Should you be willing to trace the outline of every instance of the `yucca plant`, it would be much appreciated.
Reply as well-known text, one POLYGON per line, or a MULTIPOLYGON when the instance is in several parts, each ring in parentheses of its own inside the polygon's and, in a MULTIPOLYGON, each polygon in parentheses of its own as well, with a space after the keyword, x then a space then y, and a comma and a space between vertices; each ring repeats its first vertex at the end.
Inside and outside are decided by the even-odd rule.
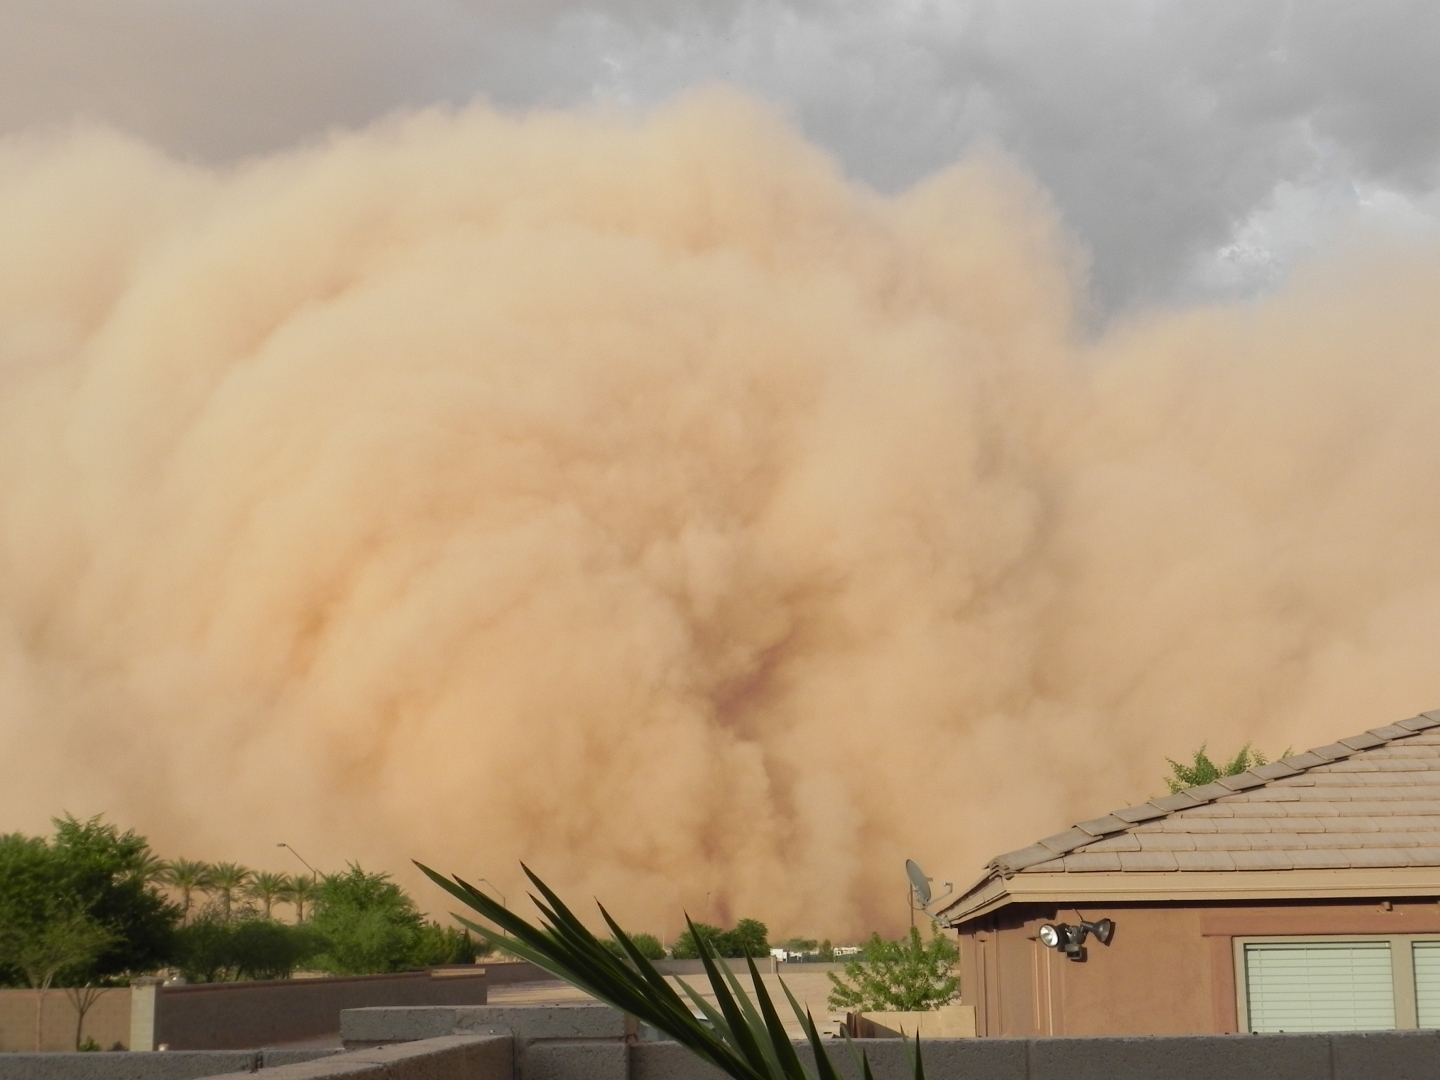
MULTIPOLYGON (((752 958, 746 957, 755 994, 753 1003, 734 974, 686 918, 718 1006, 711 1004, 682 980, 677 980, 704 1019, 703 1023, 601 905, 596 905, 625 955, 617 956, 592 934, 549 887, 527 867, 521 866, 541 896, 530 896, 540 913, 542 926, 533 925, 458 876, 448 879, 420 863, 415 863, 433 882, 502 930, 498 931, 457 914, 456 919, 495 947, 533 964, 608 1004, 654 1027, 736 1080, 841 1080, 809 1011, 803 1009, 782 980, 780 984, 814 1051, 815 1073, 810 1072, 798 1056, 752 958)), ((911 1059, 915 1080, 925 1080, 917 1035, 911 1059)), ((863 1080, 874 1080, 867 1057, 857 1054, 863 1080)))

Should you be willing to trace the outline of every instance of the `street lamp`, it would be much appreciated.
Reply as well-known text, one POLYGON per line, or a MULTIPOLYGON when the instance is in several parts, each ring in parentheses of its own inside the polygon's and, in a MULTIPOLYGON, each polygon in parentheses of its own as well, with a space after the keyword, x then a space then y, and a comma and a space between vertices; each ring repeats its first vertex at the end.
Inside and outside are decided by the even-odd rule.
MULTIPOLYGON (((503 906, 508 911, 508 903, 504 893, 496 886, 486 878, 476 878, 476 882, 485 884, 500 897, 503 906)), ((508 937, 508 932, 502 927, 502 936, 508 937)))
POLYGON ((478 883, 482 883, 488 885, 500 898, 502 902, 502 906, 508 910, 508 904, 504 893, 499 890, 500 889, 487 879, 482 877, 475 879, 478 883))
POLYGON ((307 867, 311 871, 313 879, 318 881, 319 876, 318 871, 291 846, 284 842, 278 842, 277 847, 286 849, 307 867))

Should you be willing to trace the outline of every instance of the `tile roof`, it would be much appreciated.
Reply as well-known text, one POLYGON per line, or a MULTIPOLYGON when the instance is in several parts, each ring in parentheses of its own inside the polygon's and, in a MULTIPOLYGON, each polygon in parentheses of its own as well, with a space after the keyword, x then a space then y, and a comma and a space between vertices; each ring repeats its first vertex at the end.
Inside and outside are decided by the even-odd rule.
POLYGON ((1200 786, 1084 822, 1024 848, 998 856, 987 865, 988 876, 1009 877, 1017 873, 1210 871, 1440 866, 1440 710, 1383 727, 1200 786))

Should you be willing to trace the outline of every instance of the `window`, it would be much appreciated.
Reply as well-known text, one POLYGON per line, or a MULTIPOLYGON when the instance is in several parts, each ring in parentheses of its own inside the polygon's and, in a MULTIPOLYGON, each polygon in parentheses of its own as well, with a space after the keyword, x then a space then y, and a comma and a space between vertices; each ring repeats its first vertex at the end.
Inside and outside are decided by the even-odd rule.
POLYGON ((1367 935, 1351 937, 1307 937, 1235 940, 1237 1006, 1241 1030, 1259 1032, 1356 1031, 1440 1027, 1440 937, 1411 935, 1367 935))
POLYGON ((1246 945, 1245 950, 1249 1013, 1249 1030, 1259 1032, 1286 1032, 1366 1030, 1386 1030, 1395 1028, 1395 1014, 1390 943, 1383 941, 1344 943, 1271 943, 1246 945))
POLYGON ((1413 941, 1412 948, 1418 1026, 1422 1028, 1440 1028, 1440 941, 1413 941))

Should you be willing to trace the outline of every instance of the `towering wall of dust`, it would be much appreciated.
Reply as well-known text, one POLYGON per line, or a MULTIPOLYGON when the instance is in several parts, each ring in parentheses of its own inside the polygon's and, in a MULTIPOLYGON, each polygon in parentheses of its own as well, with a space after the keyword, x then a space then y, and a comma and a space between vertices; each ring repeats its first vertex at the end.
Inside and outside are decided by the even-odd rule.
POLYGON ((0 827, 40 830, 53 812, 105 812, 150 834, 161 851, 276 865, 280 839, 330 867, 347 858, 398 869, 410 855, 519 891, 514 865, 522 857, 569 893, 606 897, 633 926, 674 934, 682 907, 715 922, 745 914, 840 937, 901 922, 904 856, 968 881, 988 856, 1159 789, 1164 758, 1199 744, 1310 745, 1440 704, 1440 380, 1437 252, 1356 250, 1263 305, 1155 316, 1084 344, 1071 327, 1077 260, 1041 194, 1001 162, 967 163, 894 200, 851 187, 824 156, 749 102, 711 93, 647 118, 422 114, 226 174, 195 170, 103 131, 7 142, 0 159, 0 827))

